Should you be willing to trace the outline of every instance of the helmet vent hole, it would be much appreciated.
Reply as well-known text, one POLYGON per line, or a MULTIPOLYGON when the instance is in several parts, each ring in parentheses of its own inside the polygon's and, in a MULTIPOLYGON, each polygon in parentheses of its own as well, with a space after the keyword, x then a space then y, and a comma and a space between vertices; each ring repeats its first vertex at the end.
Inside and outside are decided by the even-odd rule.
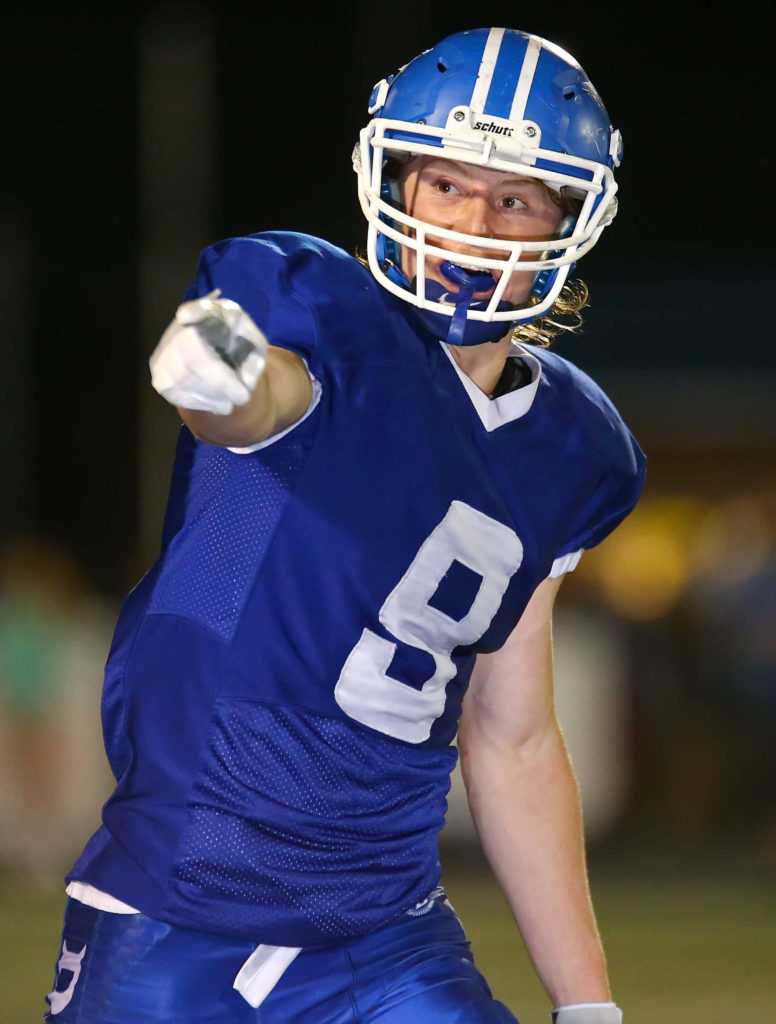
POLYGON ((444 72, 447 70, 447 66, 444 62, 444 61, 440 59, 437 63, 437 68, 439 72, 444 72))
POLYGON ((574 90, 569 90, 563 94, 565 100, 570 100, 574 99, 576 94, 574 90))

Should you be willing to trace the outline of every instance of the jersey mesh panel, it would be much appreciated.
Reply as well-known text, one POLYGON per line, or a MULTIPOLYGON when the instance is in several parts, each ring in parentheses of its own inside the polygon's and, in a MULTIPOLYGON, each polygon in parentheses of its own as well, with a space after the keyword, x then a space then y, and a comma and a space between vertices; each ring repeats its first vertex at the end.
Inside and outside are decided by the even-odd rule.
POLYGON ((293 482, 303 463, 306 453, 304 437, 282 441, 255 454, 239 455, 205 444, 197 445, 185 500, 188 506, 186 525, 172 540, 166 553, 165 562, 148 609, 149 613, 177 614, 203 624, 227 641, 232 638, 253 581, 287 503, 293 482))
POLYGON ((332 718, 306 712, 239 701, 222 700, 217 703, 211 747, 197 782, 175 872, 176 881, 165 906, 174 921, 176 903, 193 899, 211 902, 214 929, 280 944, 300 945, 330 941, 372 930, 424 897, 438 882, 436 839, 444 817, 449 775, 457 757, 453 748, 433 751, 407 747, 332 718))

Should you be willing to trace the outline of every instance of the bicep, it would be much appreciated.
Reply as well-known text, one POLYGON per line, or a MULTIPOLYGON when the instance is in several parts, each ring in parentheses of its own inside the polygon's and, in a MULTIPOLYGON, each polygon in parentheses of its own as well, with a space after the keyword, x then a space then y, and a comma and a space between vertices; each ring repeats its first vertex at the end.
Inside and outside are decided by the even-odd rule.
POLYGON ((495 652, 478 656, 464 703, 458 740, 465 755, 467 744, 482 740, 491 745, 517 746, 544 732, 555 721, 552 658, 552 609, 563 577, 544 580, 536 589, 512 633, 502 648, 495 652))

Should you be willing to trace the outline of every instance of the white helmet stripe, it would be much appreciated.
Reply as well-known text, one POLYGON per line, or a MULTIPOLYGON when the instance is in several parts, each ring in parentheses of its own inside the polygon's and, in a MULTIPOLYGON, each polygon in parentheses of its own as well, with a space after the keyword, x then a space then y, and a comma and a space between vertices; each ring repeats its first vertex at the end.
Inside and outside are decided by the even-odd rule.
POLYGON ((505 30, 504 28, 491 28, 487 39, 470 103, 471 109, 482 114, 486 101, 505 30))
POLYGON ((525 116, 525 110, 542 46, 542 42, 537 37, 532 37, 529 42, 509 115, 509 121, 523 121, 525 116))

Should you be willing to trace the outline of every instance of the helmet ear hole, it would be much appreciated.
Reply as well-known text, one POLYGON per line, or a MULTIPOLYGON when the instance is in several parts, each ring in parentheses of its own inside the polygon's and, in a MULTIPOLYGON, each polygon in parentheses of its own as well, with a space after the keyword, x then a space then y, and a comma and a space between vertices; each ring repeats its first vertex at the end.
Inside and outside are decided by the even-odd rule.
POLYGON ((381 194, 385 201, 398 208, 403 209, 401 190, 399 183, 399 179, 403 162, 395 157, 389 157, 384 164, 381 194))
POLYGON ((437 70, 440 72, 446 72, 447 66, 442 59, 439 59, 437 63, 437 70))

